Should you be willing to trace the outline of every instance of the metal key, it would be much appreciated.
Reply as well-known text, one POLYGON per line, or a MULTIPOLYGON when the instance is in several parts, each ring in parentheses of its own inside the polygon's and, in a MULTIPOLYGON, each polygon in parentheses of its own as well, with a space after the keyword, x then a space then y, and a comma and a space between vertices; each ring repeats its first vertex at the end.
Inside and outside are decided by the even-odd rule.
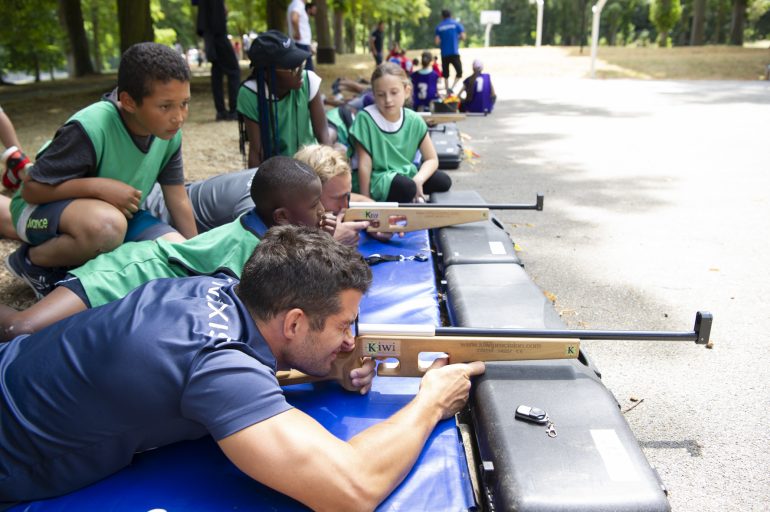
POLYGON ((551 421, 549 417, 546 417, 547 419, 546 433, 548 437, 553 438, 557 437, 557 432, 555 426, 555 424, 551 421))

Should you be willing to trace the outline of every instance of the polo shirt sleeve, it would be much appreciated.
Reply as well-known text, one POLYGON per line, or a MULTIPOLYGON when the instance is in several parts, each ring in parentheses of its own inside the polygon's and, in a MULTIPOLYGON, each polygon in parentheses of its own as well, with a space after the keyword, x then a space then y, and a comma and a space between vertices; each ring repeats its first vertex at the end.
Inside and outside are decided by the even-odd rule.
POLYGON ((247 354, 235 349, 212 349, 199 355, 198 361, 192 367, 181 401, 182 416, 201 424, 207 429, 214 439, 218 441, 247 427, 270 418, 292 408, 287 402, 273 372, 266 366, 247 354))

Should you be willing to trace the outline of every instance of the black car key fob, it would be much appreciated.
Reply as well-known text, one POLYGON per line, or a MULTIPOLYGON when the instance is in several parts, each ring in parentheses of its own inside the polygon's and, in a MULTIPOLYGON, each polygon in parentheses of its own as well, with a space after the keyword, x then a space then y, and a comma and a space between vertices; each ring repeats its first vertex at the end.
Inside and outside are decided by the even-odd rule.
POLYGON ((544 424, 548 422, 548 416, 545 410, 524 405, 521 405, 516 408, 515 415, 516 419, 527 421, 539 424, 544 424))

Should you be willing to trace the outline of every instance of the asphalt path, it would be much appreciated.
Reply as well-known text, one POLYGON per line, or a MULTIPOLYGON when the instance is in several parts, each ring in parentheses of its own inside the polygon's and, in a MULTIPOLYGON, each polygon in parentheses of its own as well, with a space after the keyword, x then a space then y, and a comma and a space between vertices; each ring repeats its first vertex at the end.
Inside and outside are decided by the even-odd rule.
POLYGON ((464 146, 479 154, 451 173, 455 190, 474 189, 490 202, 532 202, 539 191, 545 194, 544 212, 499 212, 516 244, 529 275, 555 302, 555 306, 569 327, 598 329, 691 330, 697 310, 713 312, 712 350, 683 342, 584 342, 584 346, 603 374, 603 381, 624 408, 638 404, 625 415, 644 452, 667 486, 673 511, 769 510, 770 502, 770 268, 770 82, 718 82, 563 79, 524 79, 490 69, 499 99, 493 115, 465 119, 459 127, 468 137, 464 146))

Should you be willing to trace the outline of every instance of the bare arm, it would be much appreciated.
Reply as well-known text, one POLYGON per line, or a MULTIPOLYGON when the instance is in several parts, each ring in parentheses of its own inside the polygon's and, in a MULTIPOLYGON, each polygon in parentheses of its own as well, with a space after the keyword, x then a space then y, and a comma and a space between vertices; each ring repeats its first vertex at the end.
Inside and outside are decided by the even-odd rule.
POLYGON ((423 185, 435 172, 438 168, 438 157, 435 148, 432 143, 430 136, 426 133, 420 145, 420 150, 422 157, 422 163, 418 172, 413 178, 417 185, 417 195, 414 199, 418 199, 423 196, 423 185))
POLYGON ((439 36, 435 36, 434 42, 436 46, 440 46, 441 41, 439 36))
POLYGON ((356 147, 359 163, 358 173, 359 181, 359 193, 367 198, 371 198, 371 193, 370 188, 372 168, 372 161, 370 156, 363 148, 360 144, 356 143, 356 147))
POLYGON ((219 445, 231 461, 249 476, 317 510, 372 510, 401 482, 411 468, 438 421, 452 416, 466 403, 470 387, 470 376, 484 372, 483 362, 444 366, 446 360, 438 360, 424 378, 417 396, 404 408, 386 421, 369 428, 345 442, 332 435, 313 419, 300 411, 293 409, 251 426, 219 441, 219 445))
POLYGON ((21 145, 12 123, 10 119, 3 110, 0 114, 0 140, 5 148, 15 146, 21 149, 21 145))
POLYGON ((4 195, 0 194, 0 237, 17 240, 19 239, 13 223, 10 211, 10 198, 4 195))
POLYGON ((291 21, 293 38, 298 42, 301 38, 299 26, 299 19, 300 19, 298 11, 292 11, 291 16, 291 21))
POLYGON ((162 193, 174 226, 179 232, 183 236, 188 239, 198 235, 197 228, 191 204, 184 185, 161 185, 162 193))
POLYGON ((370 197, 357 193, 351 193, 350 200, 352 202, 374 202, 370 197))
POLYGON ((67 199, 90 198, 100 199, 114 206, 130 219, 139 208, 141 200, 141 192, 133 187, 120 181, 108 178, 95 177, 70 179, 56 185, 50 185, 38 182, 32 179, 27 179, 22 190, 22 196, 25 201, 36 204, 42 204, 67 199))
POLYGON ((261 129, 259 124, 245 117, 245 126, 249 141, 248 152, 248 164, 250 168, 257 167, 263 160, 263 153, 261 143, 261 129))
POLYGON ((331 145, 327 120, 320 92, 311 100, 309 107, 312 127, 317 142, 324 145, 331 145))

